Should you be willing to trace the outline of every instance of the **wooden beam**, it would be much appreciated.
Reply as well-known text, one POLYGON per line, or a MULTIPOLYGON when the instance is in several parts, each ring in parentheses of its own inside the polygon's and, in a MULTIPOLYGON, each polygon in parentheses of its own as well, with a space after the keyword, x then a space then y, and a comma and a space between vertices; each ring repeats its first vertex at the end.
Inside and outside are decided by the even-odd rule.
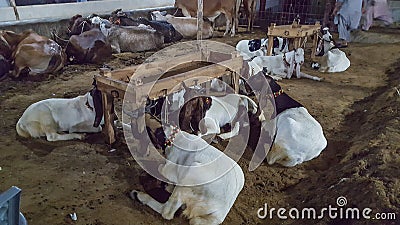
POLYGON ((142 95, 150 93, 149 97, 153 99, 163 96, 166 89, 168 95, 179 90, 172 90, 172 88, 177 86, 184 81, 187 86, 195 85, 196 81, 198 84, 203 83, 227 74, 227 71, 231 70, 227 68, 230 68, 235 71, 240 72, 242 65, 242 57, 237 58, 225 61, 219 64, 214 64, 196 69, 175 75, 158 81, 153 85, 152 83, 146 84, 136 87, 136 92, 138 97, 142 95))
POLYGON ((203 0, 196 0, 198 1, 197 16, 197 41, 202 40, 203 21, 203 0))

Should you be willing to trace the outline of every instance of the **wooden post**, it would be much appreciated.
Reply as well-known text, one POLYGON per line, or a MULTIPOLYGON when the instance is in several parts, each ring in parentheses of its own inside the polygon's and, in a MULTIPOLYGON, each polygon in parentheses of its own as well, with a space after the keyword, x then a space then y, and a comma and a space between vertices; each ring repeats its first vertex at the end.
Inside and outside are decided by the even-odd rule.
POLYGON ((270 35, 268 35, 268 45, 267 52, 267 56, 271 56, 273 51, 272 52, 273 48, 273 40, 274 36, 270 35))
POLYGON ((239 74, 235 73, 237 72, 232 71, 231 73, 232 79, 233 77, 234 89, 235 93, 238 94, 239 92, 239 78, 240 80, 239 74))
POLYGON ((276 25, 275 23, 271 23, 271 24, 268 29, 268 41, 267 56, 271 56, 272 55, 273 45, 273 38, 274 36, 269 34, 272 34, 272 32, 276 25))
POLYGON ((103 134, 105 135, 107 143, 111 144, 115 142, 115 134, 113 124, 114 113, 113 104, 113 97, 110 93, 103 92, 102 95, 103 104, 104 120, 104 125, 103 134))
POLYGON ((316 55, 315 56, 317 46, 318 44, 318 33, 314 33, 314 37, 312 38, 314 38, 312 46, 311 58, 314 62, 315 61, 316 55))
POLYGON ((202 40, 203 21, 203 0, 198 0, 198 4, 197 17, 197 41, 202 40))

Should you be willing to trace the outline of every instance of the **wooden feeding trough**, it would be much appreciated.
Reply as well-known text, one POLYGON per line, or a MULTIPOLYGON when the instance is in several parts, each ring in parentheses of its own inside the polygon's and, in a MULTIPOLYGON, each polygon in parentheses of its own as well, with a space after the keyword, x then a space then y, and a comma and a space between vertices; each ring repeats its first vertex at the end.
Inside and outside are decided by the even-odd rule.
POLYGON ((243 62, 242 58, 235 53, 227 54, 211 51, 201 54, 199 51, 186 53, 182 55, 174 55, 170 56, 166 59, 158 60, 140 65, 129 67, 123 69, 112 71, 105 69, 101 69, 99 74, 94 76, 98 88, 102 93, 105 126, 103 132, 106 138, 106 142, 110 144, 115 142, 115 134, 113 124, 113 102, 115 98, 123 99, 127 92, 129 92, 129 96, 133 96, 133 101, 136 101, 135 107, 138 109, 143 106, 148 98, 152 99, 156 99, 180 90, 177 86, 183 82, 188 86, 205 83, 215 78, 221 77, 225 75, 231 75, 234 90, 238 93, 239 87, 239 74, 233 71, 241 71, 243 62), (175 62, 180 62, 184 61, 187 63, 172 67, 175 62), (212 63, 203 63, 206 62, 215 62, 215 59, 219 59, 218 64, 212 63))
POLYGON ((290 25, 285 25, 277 26, 274 22, 269 26, 267 35, 268 37, 268 43, 267 56, 272 55, 273 45, 273 37, 280 37, 284 38, 293 39, 293 47, 296 49, 300 47, 303 42, 307 37, 312 36, 313 38, 311 57, 313 60, 315 57, 315 52, 317 47, 318 35, 319 31, 320 33, 321 26, 318 21, 313 25, 300 25, 296 20, 290 25))

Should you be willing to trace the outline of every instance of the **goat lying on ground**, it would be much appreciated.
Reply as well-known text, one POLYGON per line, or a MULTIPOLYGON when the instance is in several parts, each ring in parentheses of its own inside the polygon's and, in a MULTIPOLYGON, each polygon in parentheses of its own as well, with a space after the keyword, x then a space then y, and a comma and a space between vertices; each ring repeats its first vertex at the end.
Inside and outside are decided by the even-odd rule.
POLYGON ((173 219, 175 212, 184 205, 186 206, 183 214, 190 220, 189 224, 203 224, 214 225, 222 223, 229 212, 244 184, 244 175, 242 170, 237 163, 222 152, 209 144, 198 136, 186 133, 170 126, 166 126, 162 137, 157 138, 160 146, 165 146, 166 142, 171 145, 165 148, 167 162, 159 167, 159 173, 175 185, 171 195, 166 203, 160 203, 147 194, 139 191, 133 190, 131 193, 131 197, 150 207, 161 215, 165 219, 169 220, 173 219))
POLYGON ((85 134, 79 134, 86 132, 101 132, 101 126, 99 126, 103 116, 101 101, 101 93, 96 89, 94 89, 82 96, 80 96, 70 99, 55 98, 43 100, 30 105, 25 111, 19 120, 16 125, 16 130, 19 135, 23 137, 29 137, 38 138, 46 135, 47 141, 53 141, 77 139, 83 139, 85 134), (60 134, 60 132, 68 132, 68 134, 60 134))
POLYGON ((141 24, 138 20, 128 17, 128 15, 120 9, 116 9, 118 10, 113 11, 110 16, 108 20, 113 24, 123 26, 138 26, 141 24))
POLYGON ((350 65, 350 61, 345 54, 346 53, 335 47, 335 45, 331 35, 327 28, 325 28, 324 31, 322 38, 323 46, 322 44, 323 55, 321 58, 320 62, 321 62, 320 72, 342 72, 346 70, 350 65))
POLYGON ((184 37, 177 31, 176 31, 174 27, 169 23, 165 21, 150 21, 144 18, 139 18, 138 21, 145 25, 147 25, 159 32, 164 36, 164 42, 166 43, 175 42, 180 40, 184 37))
MULTIPOLYGON (((239 41, 237 45, 236 44, 236 49, 240 54, 243 58, 245 60, 249 60, 255 58, 253 57, 261 56, 265 56, 267 52, 268 46, 268 37, 263 39, 243 40, 239 41)), ((273 44, 273 50, 272 55, 279 55, 288 52, 288 41, 286 38, 274 37, 273 44)))
MULTIPOLYGON (((321 125, 310 115, 305 107, 283 92, 282 88, 269 76, 265 76, 273 93, 276 107, 276 129, 275 138, 272 147, 269 152, 265 149, 267 153, 267 161, 269 164, 278 163, 284 166, 291 167, 312 159, 318 156, 327 146, 327 141, 323 133, 321 125)), ((249 82, 256 85, 252 86, 261 99, 266 94, 262 92, 262 86, 256 86, 263 83, 259 80, 264 78, 264 74, 261 72, 249 78, 249 82)), ((262 129, 260 137, 261 143, 264 139, 275 135, 267 135, 270 120, 264 120, 261 125, 262 129)))
POLYGON ((46 37, 39 35, 31 30, 28 30, 16 35, 20 41, 16 47, 15 51, 13 52, 14 64, 14 77, 19 77, 22 71, 27 71, 29 75, 35 75, 51 73, 56 72, 63 68, 66 61, 66 55, 62 48, 54 41, 46 37))
MULTIPOLYGON (((177 31, 185 38, 191 39, 192 38, 196 38, 197 34, 197 18, 183 17, 177 17, 167 14, 169 15, 163 16, 159 11, 155 11, 153 12, 152 13, 152 18, 156 18, 156 21, 165 21, 171 24, 175 29, 177 31)), ((204 39, 211 38, 213 34, 213 29, 212 24, 208 21, 204 21, 203 24, 202 34, 204 39)))
POLYGON ((249 75, 256 74, 261 71, 266 71, 272 77, 277 80, 284 78, 290 79, 294 73, 294 69, 296 69, 296 75, 298 79, 302 77, 312 79, 317 81, 321 81, 321 78, 313 76, 300 72, 300 68, 304 61, 304 51, 301 47, 297 49, 280 55, 272 56, 261 56, 255 57, 252 61, 248 62, 251 71, 249 75))
POLYGON ((218 136, 223 139, 227 139, 237 135, 239 132, 240 127, 239 121, 234 121, 239 117, 241 117, 239 110, 242 106, 246 111, 246 116, 251 107, 252 111, 250 112, 254 114, 257 112, 257 104, 253 100, 248 97, 244 95, 234 94, 229 94, 222 97, 216 97, 212 96, 209 104, 212 104, 206 112, 203 119, 200 123, 200 127, 201 135, 204 136, 211 134, 219 134, 218 136), (224 125, 234 123, 235 123, 233 128, 231 132, 221 134, 221 129, 224 125))
POLYGON ((157 49, 161 48, 164 42, 164 38, 162 34, 153 29, 149 29, 140 27, 129 26, 131 27, 121 27, 113 25, 111 27, 107 24, 104 23, 100 24, 100 28, 103 33, 107 38, 107 40, 111 43, 114 53, 128 52, 137 52, 150 50, 157 49))
POLYGON ((78 35, 86 31, 92 30, 93 26, 89 18, 83 18, 82 15, 76 14, 76 15, 69 19, 68 34, 69 36, 74 35, 78 35))
POLYGON ((70 37, 69 42, 65 50, 69 61, 75 63, 96 63, 100 64, 109 59, 112 55, 112 51, 111 46, 102 32, 96 28, 91 29, 93 30, 86 31, 78 35, 73 35, 70 37))
POLYGON ((251 111, 252 115, 256 113, 258 109, 257 104, 251 99, 245 95, 233 94, 228 94, 224 96, 218 97, 213 96, 209 97, 204 96, 196 97, 203 90, 191 87, 186 87, 183 82, 184 89, 174 95, 174 97, 170 103, 180 110, 179 119, 180 128, 184 131, 202 136, 213 134, 219 134, 218 136, 223 139, 231 138, 239 133, 240 125, 245 125, 239 123, 243 113, 247 116, 247 112, 251 111), (221 134, 221 128, 227 124, 232 124, 234 126, 231 131, 226 133, 221 134))

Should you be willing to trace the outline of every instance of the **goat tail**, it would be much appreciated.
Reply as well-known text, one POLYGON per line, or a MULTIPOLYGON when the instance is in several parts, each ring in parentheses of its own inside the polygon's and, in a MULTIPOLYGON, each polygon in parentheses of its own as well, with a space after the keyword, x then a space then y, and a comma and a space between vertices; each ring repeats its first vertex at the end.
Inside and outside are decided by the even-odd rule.
POLYGON ((16 125, 16 131, 19 136, 26 137, 26 138, 31 136, 30 135, 30 134, 24 129, 22 124, 21 124, 20 120, 19 120, 16 125))

